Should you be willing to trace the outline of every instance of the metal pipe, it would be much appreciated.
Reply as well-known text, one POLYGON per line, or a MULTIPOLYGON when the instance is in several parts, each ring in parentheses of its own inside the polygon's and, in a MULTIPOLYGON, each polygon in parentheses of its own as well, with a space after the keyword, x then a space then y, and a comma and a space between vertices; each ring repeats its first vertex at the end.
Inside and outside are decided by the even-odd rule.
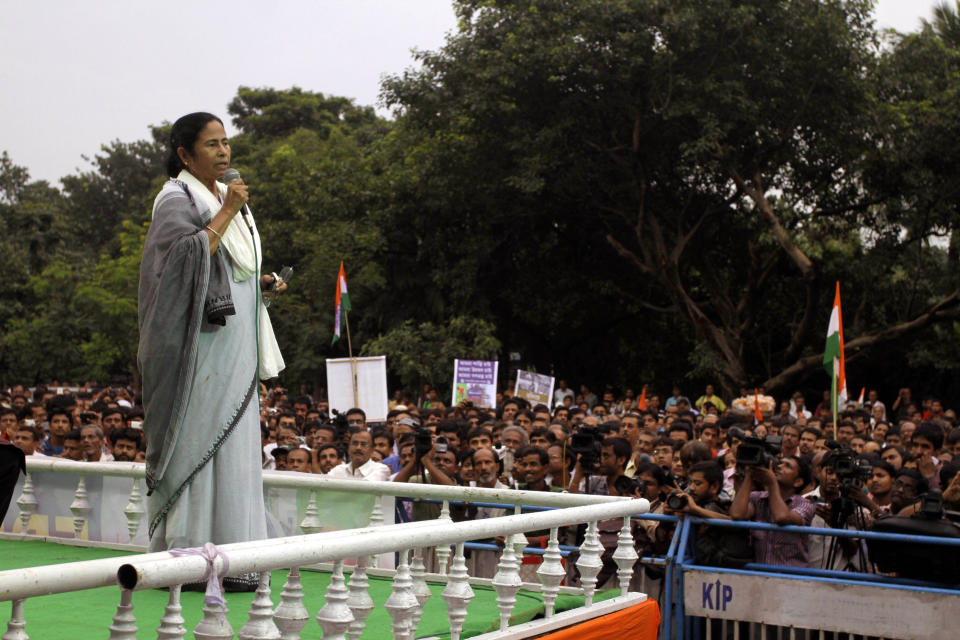
MULTIPOLYGON (((533 505, 551 507, 565 507, 633 500, 636 504, 646 499, 633 499, 625 497, 487 488, 338 479, 329 478, 323 475, 284 471, 263 471, 264 486, 276 488, 322 490, 369 494, 445 500, 484 501, 513 505, 533 505)), ((81 462, 43 456, 31 456, 26 459, 28 472, 38 471, 84 475, 97 475, 138 478, 145 477, 145 463, 127 462, 81 462)), ((646 509, 638 509, 637 513, 646 513, 646 509)))
MULTIPOLYGON (((583 506, 543 513, 517 515, 455 523, 428 521, 429 527, 414 528, 411 524, 356 530, 337 532, 337 536, 315 540, 301 538, 294 543, 288 538, 276 539, 273 545, 250 548, 236 544, 221 545, 218 550, 229 557, 230 575, 257 572, 352 557, 488 538, 530 530, 546 529, 577 523, 627 516, 638 509, 637 501, 631 501, 583 506)), ((137 558, 130 558, 117 570, 117 581, 124 589, 146 589, 202 580, 207 571, 207 560, 197 556, 184 556, 144 563, 137 558)), ((222 560, 218 557, 215 562, 218 571, 222 569, 222 560)))
MULTIPOLYGON (((19 599, 115 585, 118 568, 130 560, 130 555, 94 560, 15 569, 0 572, 0 601, 19 599)), ((296 544, 307 540, 318 541, 343 535, 343 531, 331 531, 317 534, 234 543, 236 547, 242 549, 261 549, 276 545, 296 544)), ((378 531, 388 533, 399 527, 428 528, 435 525, 434 521, 424 521, 405 525, 391 525, 350 530, 356 532, 378 531)), ((172 556, 168 551, 133 556, 141 563, 170 560, 172 556)))
POLYGON ((785 533, 797 533, 803 535, 821 535, 837 537, 884 540, 953 546, 960 546, 960 538, 948 538, 907 534, 884 533, 858 530, 838 529, 789 525, 784 526, 767 523, 747 521, 737 521, 717 519, 707 519, 696 517, 689 517, 685 519, 697 524, 704 524, 714 527, 737 528, 769 530, 785 533))

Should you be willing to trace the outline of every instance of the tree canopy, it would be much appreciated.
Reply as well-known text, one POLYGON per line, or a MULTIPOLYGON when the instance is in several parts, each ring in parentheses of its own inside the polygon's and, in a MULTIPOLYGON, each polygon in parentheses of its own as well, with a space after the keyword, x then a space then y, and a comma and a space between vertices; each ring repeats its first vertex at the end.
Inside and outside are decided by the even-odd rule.
MULTIPOLYGON (((382 100, 393 120, 347 98, 300 90, 240 87, 227 112, 240 132, 232 141, 235 164, 248 182, 265 249, 265 272, 290 264, 297 271, 289 291, 270 310, 288 366, 283 381, 323 386, 324 358, 345 356, 341 343, 331 347, 334 282, 341 259, 348 269, 355 351, 386 353, 397 382, 447 384, 452 357, 521 355, 522 366, 603 386, 716 380, 729 392, 762 384, 771 392, 827 384, 819 364, 835 281, 841 282, 851 383, 894 390, 916 375, 938 394, 955 390, 960 309, 957 152, 960 45, 955 9, 944 3, 917 34, 879 34, 870 18, 871 0, 727 0, 705 3, 699 0, 458 0, 459 28, 439 51, 418 52, 420 67, 383 80, 382 100)), ((0 160, 0 237, 12 276, 0 285, 0 378, 14 381, 135 374, 137 269, 152 198, 163 181, 165 123, 147 141, 105 144, 86 172, 63 177, 61 190, 35 181, 5 153, 0 160)))

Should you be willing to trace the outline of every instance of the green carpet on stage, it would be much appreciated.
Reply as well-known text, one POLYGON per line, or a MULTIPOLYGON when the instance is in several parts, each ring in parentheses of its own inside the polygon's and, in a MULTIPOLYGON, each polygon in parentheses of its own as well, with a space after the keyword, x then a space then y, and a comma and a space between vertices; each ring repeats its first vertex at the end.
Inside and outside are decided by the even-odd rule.
MULTIPOLYGON (((101 640, 106 637, 119 600, 119 587, 104 588, 32 598, 26 601, 26 632, 34 640, 101 640)), ((0 540, 0 571, 36 566, 91 560, 132 554, 106 549, 76 547, 49 542, 0 540)), ((463 636, 468 637, 496 629, 500 623, 493 588, 474 586, 475 597, 469 606, 463 636)), ((159 589, 134 592, 133 604, 139 630, 138 638, 156 638, 156 631, 168 599, 168 593, 159 589)), ((392 637, 389 614, 383 607, 392 587, 391 580, 370 577, 370 591, 375 607, 368 618, 364 638, 379 640, 392 637)), ((417 637, 450 635, 445 605, 441 597, 443 584, 431 584, 432 596, 428 602, 417 632, 417 637)), ((304 592, 304 603, 311 618, 322 608, 330 574, 305 570, 301 575, 304 592)), ((543 615, 543 602, 538 593, 520 591, 510 624, 519 624, 543 615)), ((228 619, 236 632, 245 624, 254 593, 227 594, 228 619)), ((188 637, 202 616, 202 592, 183 593, 181 601, 188 637)), ((271 595, 274 605, 278 604, 287 571, 279 570, 272 573, 271 595)), ((558 611, 583 605, 583 597, 559 596, 557 603, 558 611)), ((322 630, 312 618, 301 634, 303 639, 322 638, 322 630)), ((4 631, 11 612, 11 604, 4 604, 0 611, 0 631, 4 631)), ((620 594, 618 589, 597 593, 597 601, 620 594)))

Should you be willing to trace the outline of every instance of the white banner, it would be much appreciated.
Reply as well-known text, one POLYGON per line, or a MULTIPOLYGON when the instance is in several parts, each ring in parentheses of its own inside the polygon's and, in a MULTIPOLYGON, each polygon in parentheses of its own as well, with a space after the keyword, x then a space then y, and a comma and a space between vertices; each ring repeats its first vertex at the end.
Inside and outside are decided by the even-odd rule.
POLYGON ((344 413, 351 408, 358 407, 364 410, 368 422, 385 422, 388 411, 388 400, 386 360, 385 356, 355 358, 357 383, 356 399, 354 393, 354 366, 350 358, 326 359, 328 393, 330 409, 344 413))

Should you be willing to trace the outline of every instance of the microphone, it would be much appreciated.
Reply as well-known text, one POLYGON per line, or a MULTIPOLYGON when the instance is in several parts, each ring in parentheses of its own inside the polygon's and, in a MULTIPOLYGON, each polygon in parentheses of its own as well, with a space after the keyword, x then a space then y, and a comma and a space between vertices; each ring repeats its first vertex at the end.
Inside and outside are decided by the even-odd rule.
MULTIPOLYGON (((219 180, 221 182, 228 185, 232 182, 241 178, 239 171, 234 168, 228 168, 224 174, 219 180)), ((244 221, 253 234, 253 227, 249 215, 249 210, 246 202, 242 207, 241 211, 244 221)))

